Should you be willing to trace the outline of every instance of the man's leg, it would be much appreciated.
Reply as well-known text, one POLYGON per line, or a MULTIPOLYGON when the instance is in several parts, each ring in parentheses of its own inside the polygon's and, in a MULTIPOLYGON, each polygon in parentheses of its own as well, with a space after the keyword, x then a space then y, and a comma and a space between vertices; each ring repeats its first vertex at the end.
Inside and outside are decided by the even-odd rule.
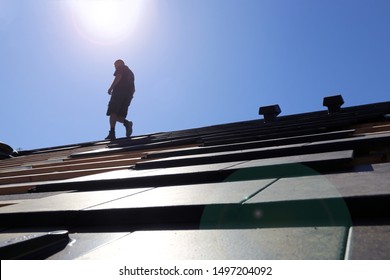
POLYGON ((116 138, 115 134, 115 130, 116 122, 118 121, 118 117, 115 113, 111 113, 109 118, 110 130, 108 136, 104 139, 111 140, 115 140, 116 138))
POLYGON ((132 122, 125 119, 126 118, 122 116, 118 116, 117 114, 112 113, 111 115, 110 113, 109 123, 110 121, 110 132, 106 139, 108 139, 112 140, 116 139, 115 132, 116 122, 122 123, 125 127, 126 131, 126 137, 130 137, 132 133, 132 122))
POLYGON ((129 121, 122 116, 116 116, 116 121, 121 123, 125 126, 126 132, 126 137, 130 137, 132 133, 132 127, 133 125, 131 121, 129 121))
POLYGON ((125 117, 121 116, 116 116, 116 121, 122 123, 123 124, 125 120, 125 117))
POLYGON ((109 120, 110 126, 111 129, 115 131, 115 128, 117 120, 117 115, 113 113, 111 113, 110 116, 109 120))

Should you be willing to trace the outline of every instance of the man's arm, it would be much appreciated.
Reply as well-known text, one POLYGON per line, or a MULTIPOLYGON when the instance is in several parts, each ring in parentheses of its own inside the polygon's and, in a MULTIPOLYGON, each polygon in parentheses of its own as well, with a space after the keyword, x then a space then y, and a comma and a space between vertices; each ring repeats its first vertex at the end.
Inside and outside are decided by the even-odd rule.
POLYGON ((123 75, 117 74, 114 79, 109 89, 108 90, 108 94, 110 94, 111 95, 114 88, 118 83, 121 80, 122 76, 123 75))

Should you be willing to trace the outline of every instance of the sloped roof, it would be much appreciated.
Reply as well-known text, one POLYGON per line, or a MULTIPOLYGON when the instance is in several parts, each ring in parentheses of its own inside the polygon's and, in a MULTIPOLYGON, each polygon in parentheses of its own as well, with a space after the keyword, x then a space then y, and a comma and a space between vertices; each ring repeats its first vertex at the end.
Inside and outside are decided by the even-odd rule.
POLYGON ((113 259, 117 258, 156 259, 390 259, 390 165, 389 161, 390 141, 390 102, 342 108, 339 112, 322 111, 278 117, 269 121, 262 119, 177 131, 165 132, 119 139, 115 141, 100 141, 9 153, 3 153, 0 162, 0 253, 2 259, 21 258, 76 259, 113 259))

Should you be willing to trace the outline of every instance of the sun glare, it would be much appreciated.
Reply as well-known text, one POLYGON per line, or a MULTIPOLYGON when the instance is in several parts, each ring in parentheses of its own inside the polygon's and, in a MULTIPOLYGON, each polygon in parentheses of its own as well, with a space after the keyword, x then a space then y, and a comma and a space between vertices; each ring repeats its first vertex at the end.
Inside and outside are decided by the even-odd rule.
POLYGON ((73 22, 77 30, 85 37, 92 41, 99 43, 109 44, 117 42, 131 35, 134 31, 142 9, 142 0, 73 0, 69 2, 73 22))

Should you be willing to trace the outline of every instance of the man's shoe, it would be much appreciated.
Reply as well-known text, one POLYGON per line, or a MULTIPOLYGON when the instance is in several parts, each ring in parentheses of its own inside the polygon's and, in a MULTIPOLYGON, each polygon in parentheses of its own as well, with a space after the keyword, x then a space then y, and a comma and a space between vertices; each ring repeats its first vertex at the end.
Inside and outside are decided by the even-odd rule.
POLYGON ((110 130, 108 136, 104 139, 107 140, 115 140, 116 139, 115 132, 115 131, 110 130))
POLYGON ((124 123, 124 125, 126 129, 126 137, 130 137, 132 133, 133 129, 132 130, 133 123, 131 121, 125 120, 124 123))

